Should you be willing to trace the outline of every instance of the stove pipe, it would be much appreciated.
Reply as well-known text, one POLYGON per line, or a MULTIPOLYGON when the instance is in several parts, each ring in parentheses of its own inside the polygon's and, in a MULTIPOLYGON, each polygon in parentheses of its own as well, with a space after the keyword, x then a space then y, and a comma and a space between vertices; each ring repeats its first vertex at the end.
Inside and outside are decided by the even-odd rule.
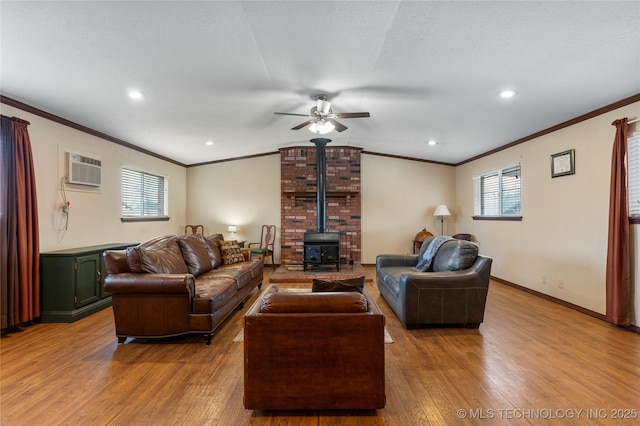
POLYGON ((322 233, 326 232, 326 144, 332 141, 331 139, 321 138, 315 138, 310 140, 316 147, 316 170, 317 182, 316 186, 317 212, 317 232, 322 233))

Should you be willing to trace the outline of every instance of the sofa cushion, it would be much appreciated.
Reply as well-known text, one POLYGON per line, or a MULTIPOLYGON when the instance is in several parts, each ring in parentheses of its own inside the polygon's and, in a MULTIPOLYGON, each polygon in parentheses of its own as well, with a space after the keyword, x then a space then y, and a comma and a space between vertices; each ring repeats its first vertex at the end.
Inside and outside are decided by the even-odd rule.
POLYGON ((441 246, 433 262, 433 272, 457 271, 467 269, 471 267, 478 256, 478 246, 473 242, 461 240, 451 240, 441 246))
POLYGON ((368 312, 368 305, 366 297, 363 294, 355 292, 331 293, 294 293, 270 292, 261 300, 261 313, 357 313, 368 312))
POLYGON ((411 271, 407 266, 389 266, 376 271, 377 281, 379 283, 383 283, 386 288, 396 297, 398 297, 400 288, 399 285, 402 275, 405 275, 411 271))
POLYGON ((223 265, 215 270, 207 274, 208 275, 219 277, 223 277, 233 281, 235 284, 237 289, 240 289, 248 285, 252 282, 253 276, 250 270, 242 268, 234 268, 232 267, 241 263, 237 263, 235 264, 227 265, 223 265))
POLYGON ((420 250, 418 257, 420 259, 422 259, 424 257, 424 253, 428 247, 433 241, 435 238, 435 236, 430 236, 425 239, 422 244, 420 250))
POLYGON ((128 247, 126 250, 126 258, 129 270, 133 273, 144 273, 145 271, 143 267, 139 252, 141 248, 137 247, 128 247))
POLYGON ((237 288, 229 278, 205 274, 196 280, 196 294, 194 298, 193 307, 194 313, 212 313, 216 311, 221 307, 232 301, 234 303, 236 302, 235 298, 238 291, 237 288))
POLYGON ((365 280, 364 275, 359 277, 337 280, 325 280, 314 278, 312 282, 312 292, 358 292, 362 293, 365 280))
POLYGON ((240 269, 246 271, 248 271, 251 278, 262 277, 263 273, 264 263, 260 260, 252 260, 246 261, 233 264, 222 265, 219 269, 223 271, 229 269, 240 269))
POLYGON ((213 267, 206 244, 201 236, 193 234, 188 234, 182 235, 178 238, 178 243, 182 252, 182 256, 189 272, 195 276, 198 276, 214 268, 213 267))
POLYGON ((126 248, 126 258, 129 270, 134 273, 143 273, 148 272, 144 269, 140 255, 141 250, 153 249, 162 247, 167 244, 167 242, 173 239, 173 236, 160 236, 141 243, 136 246, 126 248))
POLYGON ((433 262, 440 248, 448 241, 454 240, 453 238, 445 235, 441 235, 432 239, 424 251, 421 250, 421 255, 417 264, 414 269, 416 271, 427 272, 432 271, 433 262))
POLYGON ((213 269, 223 264, 222 256, 218 242, 224 240, 222 234, 214 234, 204 238, 205 242, 207 245, 209 255, 213 269))
POLYGON ((146 250, 156 250, 164 248, 174 237, 170 236, 156 238, 145 242, 133 247, 128 247, 126 250, 126 254, 127 262, 130 272, 137 273, 145 273, 149 272, 144 266, 142 260, 141 253, 146 250))
POLYGON ((236 240, 231 240, 229 241, 218 241, 219 248, 222 255, 222 260, 224 264, 231 264, 245 261, 244 260, 244 256, 236 240))
POLYGON ((146 248, 140 248, 138 251, 144 271, 150 273, 184 274, 189 273, 185 263, 179 246, 176 240, 172 238, 146 248))

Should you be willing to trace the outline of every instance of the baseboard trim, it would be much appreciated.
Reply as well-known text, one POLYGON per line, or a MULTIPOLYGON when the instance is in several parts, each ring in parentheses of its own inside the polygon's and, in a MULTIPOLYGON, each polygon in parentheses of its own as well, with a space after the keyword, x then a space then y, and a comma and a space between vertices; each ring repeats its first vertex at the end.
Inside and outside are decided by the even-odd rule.
MULTIPOLYGON (((537 291, 491 275, 491 279, 498 282, 539 297, 561 305, 569 308, 614 325, 608 322, 605 315, 596 312, 555 297, 537 291)), ((640 327, 633 325, 627 327, 621 326, 616 326, 616 327, 629 331, 640 334, 640 327)))

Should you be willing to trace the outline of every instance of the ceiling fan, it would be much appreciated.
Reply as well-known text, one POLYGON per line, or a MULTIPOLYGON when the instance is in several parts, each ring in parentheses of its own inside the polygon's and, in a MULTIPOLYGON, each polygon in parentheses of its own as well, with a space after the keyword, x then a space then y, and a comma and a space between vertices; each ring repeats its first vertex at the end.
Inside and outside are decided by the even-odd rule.
POLYGON ((309 130, 315 133, 324 134, 334 130, 341 132, 348 128, 335 119, 358 118, 370 117, 370 112, 339 113, 333 113, 331 107, 331 102, 328 101, 327 95, 321 94, 315 95, 316 106, 312 107, 309 114, 302 114, 275 112, 274 114, 282 115, 303 116, 310 119, 292 128, 291 130, 299 130, 310 125, 309 130))

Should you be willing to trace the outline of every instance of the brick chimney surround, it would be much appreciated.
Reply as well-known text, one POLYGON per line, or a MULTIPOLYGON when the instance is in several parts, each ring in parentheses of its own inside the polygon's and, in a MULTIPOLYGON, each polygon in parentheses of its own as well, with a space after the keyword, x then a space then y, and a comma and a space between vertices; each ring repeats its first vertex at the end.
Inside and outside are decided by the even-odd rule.
MULTIPOLYGON (((304 256, 303 240, 305 232, 317 231, 317 191, 316 148, 312 146, 282 148, 280 151, 281 159, 281 265, 302 264, 304 256)), ((362 149, 344 146, 326 146, 326 232, 340 232, 340 256, 343 261, 359 263, 361 258, 361 232, 360 165, 362 149)))

